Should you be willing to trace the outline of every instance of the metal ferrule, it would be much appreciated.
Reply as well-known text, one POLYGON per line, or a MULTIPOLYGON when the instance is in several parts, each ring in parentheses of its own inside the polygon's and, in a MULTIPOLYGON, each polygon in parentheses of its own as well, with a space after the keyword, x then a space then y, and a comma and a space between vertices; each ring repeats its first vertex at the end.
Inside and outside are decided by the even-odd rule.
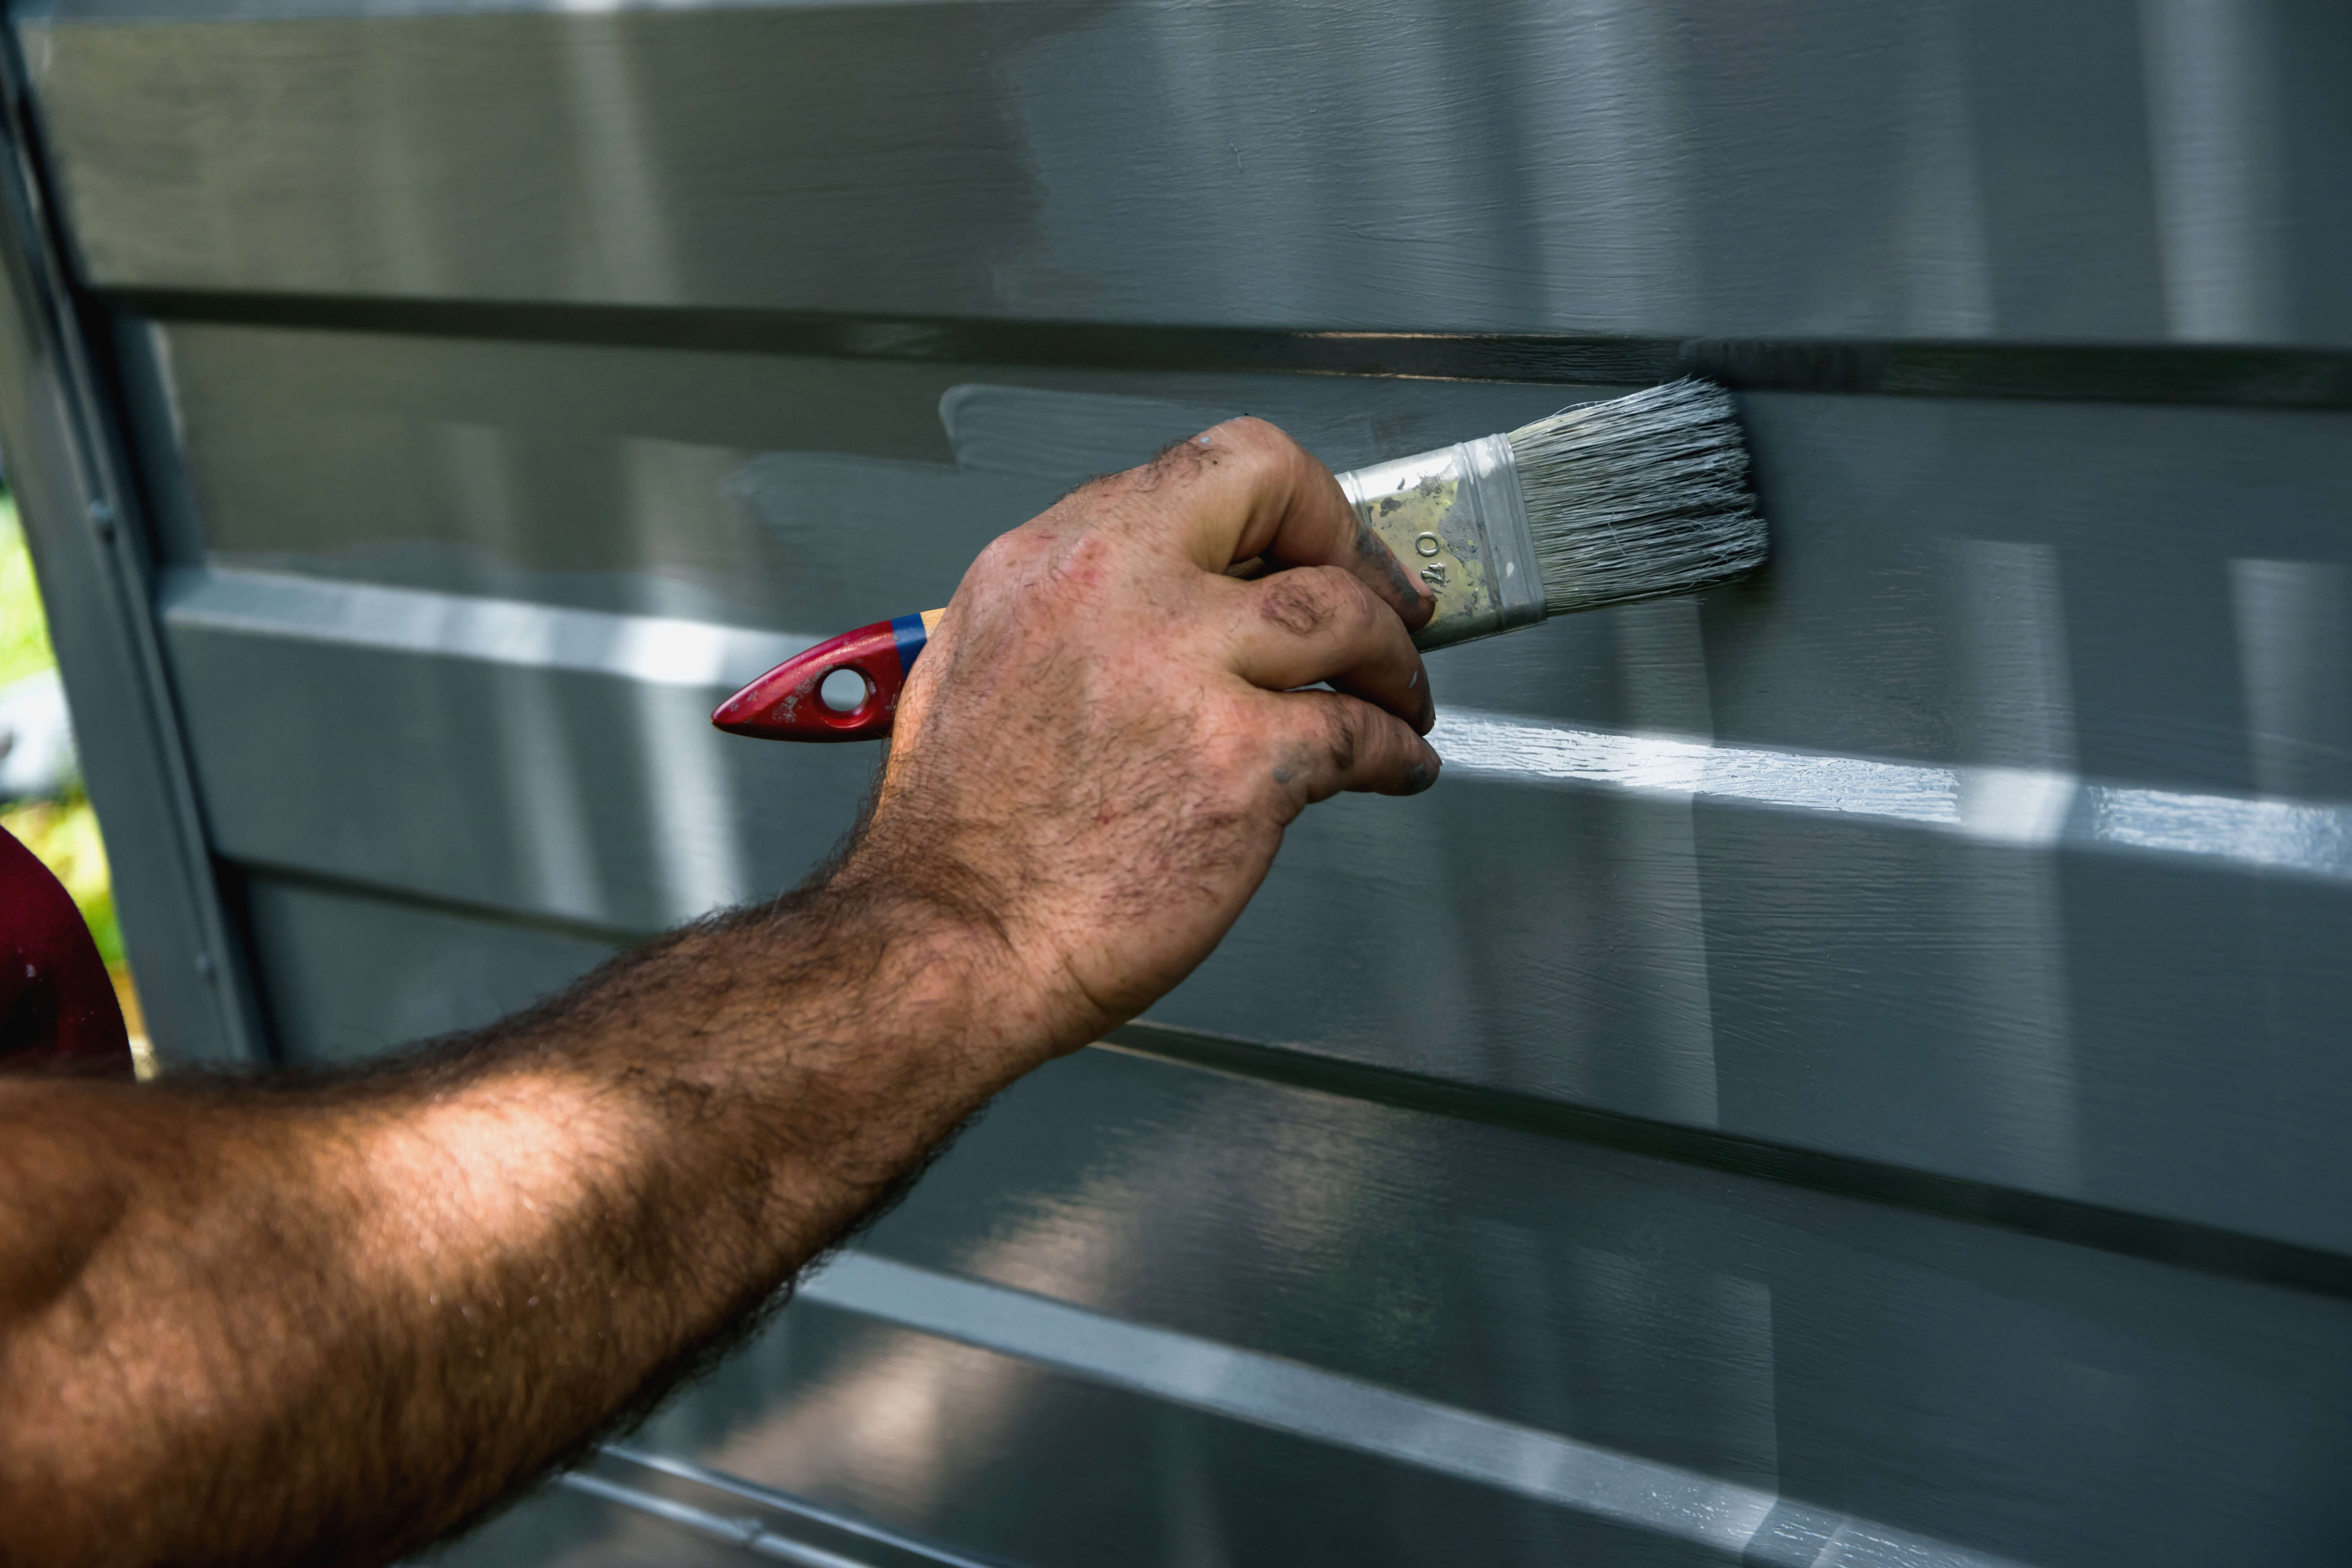
POLYGON ((1413 639, 1424 650, 1489 636, 1545 618, 1545 599, 1509 438, 1496 434, 1445 448, 1381 463, 1338 476, 1342 489, 1364 521, 1436 595, 1437 611, 1413 639))

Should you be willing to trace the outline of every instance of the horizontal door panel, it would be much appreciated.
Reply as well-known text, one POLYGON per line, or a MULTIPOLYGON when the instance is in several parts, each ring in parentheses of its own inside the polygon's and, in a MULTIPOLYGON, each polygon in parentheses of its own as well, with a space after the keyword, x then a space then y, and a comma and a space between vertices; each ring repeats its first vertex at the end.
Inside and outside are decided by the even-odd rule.
MULTIPOLYGON (((1750 1489, 1725 1490, 1750 1507, 1699 1540, 1711 1520, 1666 1532, 1477 1484, 1444 1472, 1217 1415, 811 1301, 787 1310, 783 1321, 726 1369, 734 1394, 726 1428, 688 1448, 678 1436, 709 1420, 693 1395, 632 1439, 716 1474, 738 1478, 940 1544, 959 1558, 1057 1565, 1220 1561, 1241 1564, 1383 1564, 1533 1555, 1664 1568, 1729 1568, 1771 1503, 1750 1489), (877 1416, 896 1409, 906 1414, 895 1433, 877 1416)), ((1945 1558, 1955 1568, 1977 1568, 1968 1558, 1945 1558)))
POLYGON ((660 1415, 631 1443, 979 1554, 1045 1561, 1182 1561, 1187 1531, 1211 1528, 1230 1561, 1430 1562, 1451 1532, 1484 1545, 1472 1558, 1586 1548, 1614 1561, 1816 1561, 1792 1544, 1806 1531, 1882 1541, 1835 1562, 2199 1563, 2235 1552, 2267 1563, 2329 1561, 2352 1527, 2321 1479, 2347 1450, 2345 1304, 1867 1203, 1092 1050, 1011 1089, 868 1240, 714 1382, 660 1415), (2151 1489, 2195 1501, 2162 1518, 2144 1507, 2151 1489))
MULTIPOLYGON (((1658 749, 1654 741, 1454 714, 1434 734, 1457 770, 1421 802, 1343 799, 1302 819, 1258 898, 1201 972, 1153 1010, 1158 1021, 1512 1093, 1554 1099, 2342 1248, 2352 1077, 2336 1051, 2340 954, 2352 941, 2352 813, 2305 806, 2295 832, 2263 800, 2161 795, 2186 821, 2155 844, 2116 826, 2156 812, 2150 793, 2051 776, 1994 776, 2023 802, 1971 821, 1968 774, 1882 764, 1883 795, 1854 788, 1852 761, 1781 753, 1760 784, 1740 772, 1768 753, 1673 743, 1688 777, 1503 768, 1477 750, 1498 731, 1546 741, 1570 759, 1658 749)), ((226 631, 190 613, 168 623, 218 844, 247 864, 589 928, 615 942, 791 886, 850 827, 870 780, 872 752, 751 743, 709 730, 716 686, 226 631)), ((180 602, 199 609, 238 578, 214 576, 180 602)))
MULTIPOLYGON (((1835 1519, 2037 1563, 2211 1560, 2203 1528, 2253 1529, 2263 1562, 2327 1561, 2351 1535, 2312 1488, 2347 1447, 2344 1303, 1696 1167, 1092 1050, 1010 1090, 835 1276, 820 1276, 779 1328, 632 1439, 639 1447, 956 1547, 1038 1561, 1156 1560, 1213 1517, 1235 1561, 1406 1561, 1446 1530, 1608 1550, 1612 1561, 1727 1561, 1654 1520, 1630 1527, 1587 1517, 1617 1496, 1592 1479, 1602 1457, 1630 1460, 1651 1485, 1695 1488, 1745 1527, 1819 1535, 1835 1519), (2151 1520, 2137 1500, 2147 1484, 2196 1492, 2189 1517, 2151 1520), (1382 1500, 1367 1521, 1322 1517, 1312 1497, 1382 1500), (1102 1315, 1090 1324, 1030 1305, 1036 1296, 1102 1315), (844 1315, 920 1333, 831 1325, 844 1315), (1302 1523, 1265 1519, 1274 1494, 1302 1523), (1328 1426, 1349 1410, 1385 1419, 1328 1426)), ((336 892, 262 883, 252 893, 268 971, 319 1016, 367 1017, 421 990, 456 1000, 428 1028, 481 1022, 598 957, 595 943, 336 892)), ((644 1551, 667 1529, 628 1510, 563 1539, 644 1551)))
POLYGON ((1446 777, 1418 812, 1371 800, 1330 804, 1292 829, 1282 861, 1234 931, 1193 978, 1152 1010, 1154 1021, 1409 1072, 2167 1215, 2343 1250, 2352 1240, 2336 1195, 2352 1173, 2337 1129, 2352 1108, 2352 1075, 2339 1053, 2341 954, 2352 942, 2352 867, 2291 874, 2220 854, 2152 851, 2089 836, 2095 809, 2074 806, 2075 827, 2021 841, 1888 816, 1622 787, 1528 788, 1520 780, 1446 777))
MULTIPOLYGON (((198 618, 223 595, 221 579, 205 579, 166 636, 194 724, 190 738, 219 850, 261 866, 341 879, 621 932, 647 934, 713 910, 779 893, 798 880, 852 825, 875 761, 866 747, 788 748, 721 735, 708 715, 728 690, 773 661, 755 658, 719 683, 690 667, 684 684, 567 666, 386 650, 299 635, 257 635, 198 618)), ((639 646, 589 643, 598 658, 642 653, 639 646)), ((430 596, 369 589, 406 605, 430 596)))
MULTIPOLYGON (((1612 1561, 1729 1562, 1668 1522, 1611 1523, 1603 1459, 1633 1461, 1649 1489, 1696 1488, 1717 1516, 1817 1544, 1842 1528, 2035 1563, 2206 1562, 2227 1543, 2200 1531, 2252 1530, 2263 1562, 2328 1561, 2352 1535, 2316 1479, 2348 1449, 2345 1303, 2165 1264, 2160 1233, 2124 1257, 1836 1194, 1834 1170, 1805 1191, 1744 1177, 1735 1139, 1711 1162, 1666 1161, 1097 1049, 1045 1069, 1003 1097, 866 1243, 858 1267, 819 1278, 779 1327, 632 1441, 963 1552, 1034 1561, 1178 1560, 1207 1517, 1234 1561, 1423 1561, 1444 1536, 1602 1551, 1612 1561), (2196 1495, 2184 1517, 2152 1520, 2140 1502, 2148 1485, 2196 1495), (1075 1321, 1029 1305, 1034 1296, 1101 1316, 1075 1321)), ((302 1016, 333 1056, 371 1046, 365 1022, 433 997, 419 1032, 487 1021, 602 956, 592 938, 265 879, 250 894, 278 1017, 302 1016)), ((625 1512, 597 1527, 598 1551, 643 1550, 667 1528, 625 1512)))
MULTIPOLYGON (((2352 870, 2352 555, 2343 416, 1780 395, 1744 400, 1777 553, 1759 578, 1701 598, 1586 615, 1433 657, 1449 780, 1424 802, 1340 802, 1309 814, 1235 938, 1154 1016, 1174 1025, 1462 1082, 2338 1247, 2345 1078, 2331 1040, 2352 870)), ((1338 465, 1510 425, 1555 405, 1561 389, 1313 377, 1039 372, 174 327, 164 332, 206 569, 173 578, 164 614, 220 847, 244 862, 628 936, 791 885, 854 820, 874 753, 775 747, 713 734, 702 718, 727 689, 822 634, 942 601, 980 544, 1076 482, 1242 408, 1280 419, 1338 465)))
MULTIPOLYGON (((1698 598, 1584 615, 1439 654, 1432 670, 1441 701, 1610 731, 1649 731, 1806 752, 2080 773, 2159 790, 2352 800, 2352 529, 2351 414, 1760 395, 1741 399, 1775 555, 1759 577, 1698 598)), ((1211 419, 1246 410, 1280 422, 1337 468, 1510 427, 1613 389, 1348 377, 1033 371, 179 327, 163 333, 191 516, 177 558, 819 635, 944 602, 979 547, 1093 474, 1139 461, 1211 419)))
POLYGON ((428 16, 320 3, 216 8, 70 0, 18 24, 85 264, 101 287, 1128 321, 1702 336, 2352 343, 2352 284, 2336 260, 2352 238, 2352 121, 2338 88, 2352 60, 2352 24, 2323 0, 2222 12, 2195 5, 1833 5, 1458 7, 1402 2, 1309 12, 1151 4, 716 6, 428 16))

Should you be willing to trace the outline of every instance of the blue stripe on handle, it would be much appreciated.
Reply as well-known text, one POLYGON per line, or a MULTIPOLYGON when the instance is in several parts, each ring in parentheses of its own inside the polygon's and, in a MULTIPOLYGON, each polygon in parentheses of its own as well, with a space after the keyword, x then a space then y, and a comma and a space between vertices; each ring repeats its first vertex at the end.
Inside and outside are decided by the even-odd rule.
POLYGON ((928 637, 921 616, 918 614, 895 617, 888 623, 894 634, 902 673, 910 672, 916 658, 927 644, 928 637))

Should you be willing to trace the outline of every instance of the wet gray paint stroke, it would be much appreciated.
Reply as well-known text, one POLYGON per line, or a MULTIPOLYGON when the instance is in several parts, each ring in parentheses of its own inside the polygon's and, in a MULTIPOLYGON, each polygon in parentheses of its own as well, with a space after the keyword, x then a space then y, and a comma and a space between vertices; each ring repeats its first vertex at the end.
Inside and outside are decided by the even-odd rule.
POLYGON ((801 1285, 797 1298, 1027 1360, 1090 1379, 1349 1450, 1423 1468, 1785 1568, 2000 1568, 2011 1561, 1784 1501, 1774 1492, 1645 1459, 1263 1354, 871 1256, 853 1255, 834 1261, 801 1285))
POLYGON ((2334 804, 2158 791, 2086 783, 2065 772, 2007 767, 1951 767, 1710 744, 1668 737, 1573 730, 1457 709, 1443 714, 1431 738, 1454 773, 1536 785, 1612 788, 1637 794, 1700 796, 1770 808, 1883 818, 2020 847, 2118 847, 2207 858, 2331 880, 2352 880, 2352 807, 2334 804))
POLYGON ((2340 562, 2242 558, 2230 562, 2232 615, 2254 780, 2259 793, 2268 797, 2329 797, 2352 793, 2352 575, 2340 562))
MULTIPOLYGON (((2085 783, 2065 770, 1995 766, 1956 767, 1718 744, 1669 736, 1588 731, 1454 708, 1443 713, 1433 737, 1452 773, 1545 787, 1605 788, 1643 795, 1707 798, 1761 807, 1881 819, 2015 847, 2117 848, 2195 857, 2333 881, 2352 881, 2352 805, 2290 799, 2190 794, 2085 783)), ((160 599, 165 622, 175 630, 261 636, 592 674, 652 685, 709 689, 733 687, 814 644, 818 638, 683 619, 572 609, 533 603, 243 570, 169 573, 160 599)))

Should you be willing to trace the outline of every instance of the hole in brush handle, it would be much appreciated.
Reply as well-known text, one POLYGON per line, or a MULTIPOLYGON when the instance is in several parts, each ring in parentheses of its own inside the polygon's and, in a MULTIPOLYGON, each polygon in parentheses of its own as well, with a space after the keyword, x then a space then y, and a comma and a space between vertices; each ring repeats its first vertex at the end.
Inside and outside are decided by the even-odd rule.
POLYGON ((723 731, 753 738, 822 742, 878 739, 889 735, 908 666, 926 640, 921 616, 907 616, 863 627, 825 641, 780 664, 738 691, 712 714, 712 723, 723 731), (835 696, 850 702, 846 709, 833 706, 835 696), (845 675, 854 685, 835 680, 845 675))
POLYGON ((830 669, 818 683, 817 695, 824 707, 831 712, 845 717, 853 717, 875 697, 877 689, 875 681, 863 670, 848 664, 830 669))

